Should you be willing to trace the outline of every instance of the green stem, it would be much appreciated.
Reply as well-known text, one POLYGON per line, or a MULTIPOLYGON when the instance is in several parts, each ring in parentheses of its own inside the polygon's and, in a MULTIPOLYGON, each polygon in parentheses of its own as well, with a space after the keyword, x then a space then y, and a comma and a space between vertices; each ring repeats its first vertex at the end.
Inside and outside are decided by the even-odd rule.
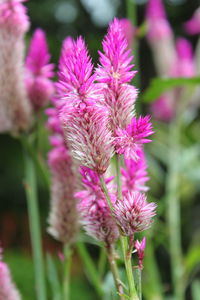
POLYGON ((106 265, 107 261, 107 257, 106 252, 104 247, 101 247, 100 249, 100 253, 98 263, 98 273, 100 278, 102 278, 105 272, 106 265))
POLYGON ((25 173, 25 188, 28 208, 30 228, 32 247, 34 264, 35 272, 35 282, 36 286, 37 300, 46 300, 46 289, 44 269, 41 239, 40 225, 38 205, 37 192, 37 187, 35 169, 34 164, 27 150, 28 149, 24 149, 25 173))
POLYGON ((177 117, 177 120, 172 121, 170 125, 169 132, 169 153, 168 172, 166 184, 167 204, 167 218, 169 230, 169 244, 171 264, 171 269, 173 285, 175 297, 176 300, 184 300, 184 292, 183 269, 182 251, 181 242, 181 226, 180 222, 181 218, 180 213, 180 201, 178 193, 179 179, 179 162, 180 150, 179 146, 180 138, 180 121, 177 117))
POLYGON ((142 270, 139 268, 135 268, 133 272, 134 272, 134 276, 136 288, 139 299, 140 300, 142 300, 142 282, 141 278, 142 274, 142 270))
POLYGON ((130 300, 139 300, 135 286, 133 274, 131 259, 131 255, 127 255, 128 249, 128 244, 127 237, 122 237, 122 235, 120 239, 122 248, 125 264, 126 272, 129 286, 130 300))
POLYGON ((64 253, 65 257, 64 268, 63 288, 63 293, 64 297, 63 300, 69 300, 70 298, 70 276, 71 264, 72 252, 69 245, 64 245, 64 253))
POLYGON ((103 295, 103 290, 102 288, 100 279, 96 268, 84 244, 85 243, 79 242, 76 243, 76 245, 77 249, 80 256, 84 265, 85 269, 87 272, 89 279, 91 283, 94 287, 100 299, 103 295))
POLYGON ((113 245, 110 245, 107 249, 107 253, 110 266, 111 271, 112 273, 116 288, 117 292, 119 296, 120 300, 124 300, 125 299, 123 295, 123 286, 121 281, 120 278, 118 269, 115 257, 115 253, 113 245))
POLYGON ((110 209, 110 210, 112 214, 113 208, 112 203, 110 198, 108 190, 103 176, 104 175, 100 176, 99 175, 101 186, 101 187, 105 195, 107 202, 108 205, 110 209))
POLYGON ((118 191, 118 199, 121 200, 122 200, 122 188, 121 177, 120 162, 120 155, 116 154, 116 176, 118 191))

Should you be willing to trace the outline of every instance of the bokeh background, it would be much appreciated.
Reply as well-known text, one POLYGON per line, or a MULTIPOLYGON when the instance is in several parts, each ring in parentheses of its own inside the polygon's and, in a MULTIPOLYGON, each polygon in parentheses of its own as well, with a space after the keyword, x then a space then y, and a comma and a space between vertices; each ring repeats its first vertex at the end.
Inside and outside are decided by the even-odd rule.
MULTIPOLYGON (((0 194, 0 238, 2 245, 5 249, 5 259, 8 263, 13 273, 13 277, 26 300, 34 300, 33 291, 33 266, 31 258, 31 250, 29 228, 25 195, 23 185, 23 159, 22 150, 19 142, 8 135, 0 135, 0 181, 1 185, 0 194)), ((27 39, 27 45, 33 30, 39 27, 46 31, 53 63, 57 64, 62 41, 68 35, 75 37, 80 35, 84 36, 95 64, 98 59, 98 49, 101 49, 101 41, 105 33, 109 22, 116 16, 120 18, 126 17, 126 1, 118 0, 31 0, 26 3, 31 22, 31 27, 27 39)), ((187 166, 182 173, 183 178, 181 194, 182 235, 183 251, 185 254, 193 241, 200 245, 200 205, 199 199, 200 173, 199 163, 197 159, 199 150, 199 132, 200 124, 198 108, 195 118, 185 130, 183 138, 188 148, 186 155, 192 169, 188 175, 187 166), (195 149, 190 146, 195 145, 195 149)), ((161 159, 155 166, 151 159, 151 146, 149 150, 151 179, 150 184, 151 189, 150 196, 158 202, 159 220, 156 224, 157 228, 152 239, 156 244, 155 251, 157 261, 160 267, 162 281, 167 295, 170 290, 170 282, 169 259, 167 249, 167 229, 165 225, 165 206, 164 201, 166 168, 161 159)), ((198 36, 190 37, 184 33, 182 24, 190 18, 195 10, 200 4, 199 0, 167 0, 165 5, 169 20, 176 36, 186 36, 195 48, 198 36)), ((38 173, 40 207, 43 235, 43 245, 45 252, 53 253, 57 258, 58 270, 61 266, 58 256, 61 247, 46 232, 48 210, 49 206, 49 193, 43 180, 38 173)), ((150 49, 145 38, 141 38, 139 45, 139 57, 140 95, 148 87, 151 80, 156 74, 150 49)), ((83 266, 79 262, 79 257, 75 252, 74 256, 72 289, 72 300, 85 299, 95 299, 92 289, 84 276, 83 266)), ((200 246, 198 246, 194 252, 188 263, 191 268, 191 281, 198 279, 200 272, 200 246)), ((137 7, 137 21, 140 25, 144 21, 146 0, 135 0, 137 7)), ((47 131, 43 126, 40 130, 40 140, 42 153, 45 157, 49 147, 48 142, 47 131)), ((163 128, 168 126, 154 121, 155 127, 160 128, 153 138, 165 139, 163 128)), ((148 112, 148 105, 140 101, 140 109, 144 112, 148 112)), ((99 248, 90 246, 90 250, 95 259, 99 248)), ((191 299, 191 286, 188 284, 187 299, 191 299)), ((163 160, 167 153, 163 150, 163 160)))

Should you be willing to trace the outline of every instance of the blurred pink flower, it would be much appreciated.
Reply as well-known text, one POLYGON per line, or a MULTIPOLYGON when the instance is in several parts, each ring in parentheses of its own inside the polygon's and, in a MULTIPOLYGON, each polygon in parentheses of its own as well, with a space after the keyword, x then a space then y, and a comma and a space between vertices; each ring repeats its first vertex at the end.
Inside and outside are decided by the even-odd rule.
POLYGON ((144 192, 148 190, 148 187, 145 186, 145 183, 150 179, 147 175, 147 166, 145 158, 143 149, 139 149, 137 153, 138 157, 138 160, 136 161, 132 159, 125 159, 125 164, 124 168, 121 169, 122 179, 122 188, 123 194, 125 194, 132 191, 142 191, 144 192))
POLYGON ((2 260, 2 258, 0 255, 0 300, 20 300, 21 298, 21 297, 15 285, 12 280, 9 268, 8 267, 2 260))
POLYGON ((142 269, 143 267, 144 252, 146 245, 146 238, 144 237, 140 243, 138 240, 136 240, 135 245, 135 247, 137 251, 138 260, 139 264, 139 268, 142 269))
MULTIPOLYGON (((81 171, 83 183, 85 189, 75 194, 75 195, 79 200, 78 208, 82 219, 81 222, 88 235, 89 235, 100 241, 104 242, 108 245, 113 244, 119 237, 119 233, 118 228, 112 216, 103 192, 101 188, 98 174, 86 167, 82 167, 81 171)), ((111 180, 112 182, 113 176, 105 180, 109 191, 113 190, 111 180)), ((114 194, 110 193, 111 198, 113 203, 115 202, 116 198, 114 194)))
POLYGON ((26 59, 26 84, 29 97, 33 106, 35 110, 37 110, 46 105, 49 100, 50 100, 54 93, 54 83, 50 79, 54 76, 53 69, 53 64, 49 64, 50 58, 45 32, 41 29, 37 29, 34 33, 31 41, 26 59))
POLYGON ((120 24, 124 35, 128 43, 128 47, 131 48, 132 48, 133 44, 136 31, 136 30, 132 24, 132 23, 129 19, 123 18, 124 19, 120 19, 120 24))
POLYGON ((120 128, 116 130, 116 137, 114 143, 116 151, 119 154, 124 154, 125 159, 129 159, 138 160, 139 156, 138 152, 140 149, 142 144, 147 143, 152 141, 146 138, 150 135, 153 134, 152 125, 150 121, 150 117, 146 115, 146 117, 133 118, 131 123, 128 125, 126 129, 120 129, 120 128))
POLYGON ((200 6, 195 12, 192 17, 189 21, 185 22, 184 27, 187 33, 192 35, 199 34, 200 32, 200 6))
POLYGON ((78 225, 76 203, 74 196, 76 189, 76 185, 77 181, 74 172, 73 167, 73 163, 71 159, 69 151, 63 143, 62 139, 58 137, 51 138, 51 141, 54 147, 48 154, 48 162, 51 172, 52 177, 51 190, 51 205, 50 212, 48 220, 49 225, 48 232, 55 238, 60 241, 64 243, 70 243, 74 241, 78 229, 78 225))
POLYGON ((23 1, 15 0, 5 0, 0 2, 0 81, 0 132, 10 132, 13 134, 17 134, 21 131, 25 131, 31 126, 32 120, 32 115, 31 106, 28 100, 24 83, 24 71, 23 67, 24 51, 24 35, 29 26, 29 21, 26 12, 26 8, 20 3, 23 1))
POLYGON ((151 104, 151 111, 153 115, 156 119, 161 120, 165 122, 170 122, 173 117, 174 117, 175 113, 175 109, 173 101, 173 97, 174 98, 172 93, 166 93, 162 95, 161 95, 159 99, 155 101, 151 104))
POLYGON ((62 65, 62 79, 60 82, 61 93, 60 93, 62 104, 59 114, 63 129, 64 135, 69 144, 73 156, 82 164, 96 171, 101 174, 105 172, 109 164, 110 159, 113 155, 113 151, 111 133, 108 127, 108 112, 106 108, 100 104, 102 94, 98 84, 93 83, 96 75, 92 75, 93 66, 84 42, 82 38, 79 38, 73 42, 73 49, 67 52, 65 56, 63 56, 64 62, 62 65), (65 92, 62 98, 61 95, 63 91, 65 92))
POLYGON ((122 233, 127 236, 132 236, 136 232, 144 231, 150 227, 152 223, 152 219, 155 215, 156 204, 152 202, 148 203, 145 195, 139 192, 132 192, 125 194, 122 201, 118 200, 114 205, 114 211, 113 213, 120 228, 122 233))

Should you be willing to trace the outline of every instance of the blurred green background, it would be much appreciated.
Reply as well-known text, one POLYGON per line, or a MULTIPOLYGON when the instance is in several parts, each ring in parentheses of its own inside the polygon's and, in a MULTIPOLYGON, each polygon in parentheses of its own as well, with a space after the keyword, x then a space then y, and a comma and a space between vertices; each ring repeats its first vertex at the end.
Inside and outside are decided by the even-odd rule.
MULTIPOLYGON (((0 152, 1 161, 0 168, 0 180, 1 184, 0 195, 0 238, 2 245, 5 249, 5 259, 8 263, 13 273, 13 277, 26 300, 34 300, 33 271, 27 210, 23 185, 23 165, 22 150, 19 142, 7 135, 0 135, 0 152)), ((49 46, 53 61, 56 65, 59 57, 62 40, 69 35, 74 37, 83 35, 96 65, 98 57, 97 51, 101 48, 101 41, 105 33, 109 22, 116 16, 122 18, 126 17, 126 1, 118 0, 31 0, 26 3, 31 22, 31 27, 27 37, 27 45, 33 30, 39 27, 45 30, 48 38, 49 46)), ((198 116, 184 131, 183 141, 188 147, 185 153, 186 158, 190 163, 191 169, 188 177, 187 166, 182 174, 182 224, 183 252, 187 252, 189 244, 194 241, 199 241, 200 231, 199 170, 195 161, 199 148, 199 130, 200 122, 198 116), (191 145, 197 145, 195 149, 191 145)), ((155 225, 157 237, 156 258, 160 266, 161 274, 167 292, 169 288, 169 261, 167 251, 166 230, 164 226, 165 218, 163 214, 164 207, 163 194, 164 196, 165 165, 161 160, 156 166, 150 158, 149 172, 151 176, 151 197, 159 200, 158 207, 160 218, 159 222, 155 225)), ((165 0, 167 14, 176 36, 186 36, 183 30, 182 24, 191 17, 194 11, 200 4, 198 0, 165 0)), ((60 249, 60 244, 52 240, 46 232, 46 220, 48 215, 49 201, 49 193, 42 178, 38 174, 40 207, 43 230, 43 245, 45 250, 57 256, 60 249)), ((151 78, 155 76, 155 70, 150 50, 144 37, 140 42, 139 49, 139 75, 141 79, 140 94, 148 87, 151 78)), ((83 276, 83 267, 79 265, 79 260, 75 253, 72 286, 72 300, 80 300, 80 295, 85 299, 95 299, 92 289, 83 276)), ((189 264, 195 265, 191 279, 196 278, 200 275, 198 259, 200 252, 198 248, 190 258, 189 264)), ((137 21, 140 25, 144 20, 145 0, 135 0, 137 7, 137 21)), ((161 141, 165 139, 164 132, 167 125, 154 122, 157 131, 153 139, 161 141)), ((40 132, 42 148, 45 156, 49 147, 46 128, 42 128, 40 132)), ((197 36, 189 38, 195 48, 197 41, 197 36)), ((92 254, 96 257, 97 247, 91 248, 92 254)), ((141 103, 143 111, 148 111, 148 106, 141 103)), ((61 263, 57 257, 56 262, 61 271, 61 263)), ((188 290, 188 299, 190 299, 190 290, 188 290)), ((163 152, 163 157, 167 154, 163 152)))

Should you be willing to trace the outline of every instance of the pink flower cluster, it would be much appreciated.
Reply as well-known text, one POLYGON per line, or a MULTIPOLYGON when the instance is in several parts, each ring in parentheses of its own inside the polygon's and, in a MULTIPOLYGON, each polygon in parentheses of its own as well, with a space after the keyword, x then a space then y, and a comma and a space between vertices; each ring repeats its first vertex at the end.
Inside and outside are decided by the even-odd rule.
MULTIPOLYGON (((131 237, 135 232, 147 229, 151 224, 152 218, 155 214, 155 204, 148 204, 143 192, 147 190, 145 184, 148 179, 146 169, 146 164, 142 147, 143 144, 150 142, 149 137, 153 132, 149 116, 136 118, 134 110, 134 106, 137 96, 137 90, 130 83, 136 72, 132 70, 133 66, 131 62, 132 58, 124 33, 123 22, 115 19, 109 26, 108 32, 103 41, 103 52, 100 52, 100 63, 95 71, 84 41, 80 36, 76 41, 69 37, 64 41, 61 54, 58 78, 56 104, 64 137, 72 155, 82 166, 80 170, 82 178, 83 189, 74 195, 78 200, 78 209, 83 227, 89 235, 106 244, 113 244, 119 237, 119 231, 131 237), (111 212, 101 185, 101 181, 110 163, 111 158, 114 152, 118 155, 123 155, 125 159, 125 165, 122 170, 123 200, 118 199, 116 186, 112 183, 113 177, 104 179, 113 208, 111 212)), ((49 119, 48 126, 59 132, 61 127, 57 125, 55 110, 48 110, 49 119)))
MULTIPOLYGON (((98 240, 104 242, 108 245, 113 244, 119 237, 119 231, 116 223, 113 217, 106 201, 105 196, 101 188, 100 183, 99 177, 97 173, 86 167, 82 167, 81 170, 83 185, 85 189, 75 194, 75 196, 79 199, 79 203, 78 207, 82 220, 82 224, 88 234, 98 240)), ((112 177, 105 180, 108 189, 112 190, 111 182, 114 178, 112 177)), ((113 205, 115 205, 116 199, 114 194, 110 193, 113 205)))
POLYGON ((195 12, 190 20, 187 21, 184 25, 185 29, 188 34, 195 35, 200 33, 200 6, 195 12))
POLYGON ((31 41, 26 59, 26 65, 25 63, 26 71, 26 77, 25 77, 28 94, 29 97, 33 106, 36 111, 45 105, 50 100, 54 93, 54 87, 53 83, 50 79, 54 76, 53 69, 53 64, 49 64, 50 59, 50 55, 48 49, 45 33, 42 29, 37 29, 34 33, 31 41))

